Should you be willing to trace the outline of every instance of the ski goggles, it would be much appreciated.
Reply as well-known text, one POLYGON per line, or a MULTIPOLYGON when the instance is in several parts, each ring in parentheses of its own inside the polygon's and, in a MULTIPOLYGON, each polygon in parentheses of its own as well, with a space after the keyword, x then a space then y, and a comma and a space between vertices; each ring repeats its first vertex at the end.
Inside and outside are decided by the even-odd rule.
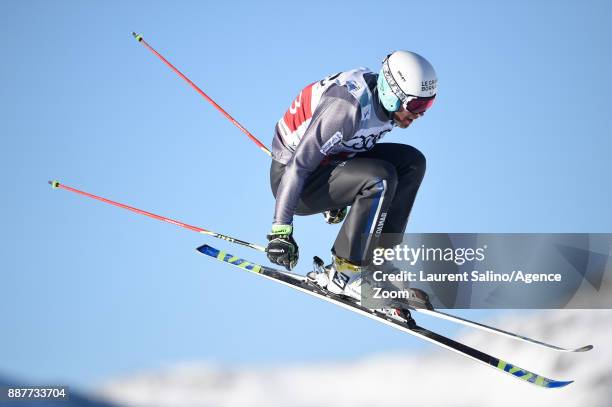
POLYGON ((411 100, 403 102, 402 105, 404 109, 409 111, 415 114, 422 114, 434 104, 435 95, 430 97, 414 97, 411 100))

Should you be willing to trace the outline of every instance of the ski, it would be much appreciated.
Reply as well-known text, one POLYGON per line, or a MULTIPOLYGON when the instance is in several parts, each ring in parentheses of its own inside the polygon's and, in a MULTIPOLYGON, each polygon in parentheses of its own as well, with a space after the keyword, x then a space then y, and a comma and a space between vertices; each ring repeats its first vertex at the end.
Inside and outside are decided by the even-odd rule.
POLYGON ((308 282, 305 276, 279 270, 260 265, 234 256, 228 253, 214 248, 208 245, 202 245, 196 249, 201 253, 244 270, 277 282, 297 290, 332 303, 382 323, 409 334, 415 336, 468 358, 509 374, 517 378, 543 388, 553 388, 564 387, 574 381, 562 381, 550 379, 521 368, 493 356, 417 325, 408 325, 406 320, 398 320, 380 312, 363 307, 341 296, 334 295, 308 282))
POLYGON ((520 335, 487 325, 436 310, 423 309, 419 308, 412 308, 410 309, 424 314, 443 319, 461 324, 488 332, 518 340, 542 346, 546 348, 562 352, 584 352, 593 349, 593 345, 588 345, 577 348, 571 349, 561 347, 520 335))

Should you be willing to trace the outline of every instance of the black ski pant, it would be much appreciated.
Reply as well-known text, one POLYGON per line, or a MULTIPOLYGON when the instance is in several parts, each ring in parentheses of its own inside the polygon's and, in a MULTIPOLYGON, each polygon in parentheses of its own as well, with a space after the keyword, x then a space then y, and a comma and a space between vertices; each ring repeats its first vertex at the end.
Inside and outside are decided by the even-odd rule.
MULTIPOLYGON (((295 213, 299 215, 310 215, 347 206, 351 207, 332 248, 333 253, 337 256, 359 265, 368 265, 372 257, 372 250, 377 247, 389 248, 401 243, 400 235, 404 233, 409 216, 417 193, 425 172, 426 162, 424 155, 417 149, 409 145, 392 143, 381 143, 376 145, 369 151, 361 153, 345 161, 338 161, 320 165, 307 179, 295 213)), ((275 197, 286 166, 273 160, 270 171, 271 188, 275 197)))

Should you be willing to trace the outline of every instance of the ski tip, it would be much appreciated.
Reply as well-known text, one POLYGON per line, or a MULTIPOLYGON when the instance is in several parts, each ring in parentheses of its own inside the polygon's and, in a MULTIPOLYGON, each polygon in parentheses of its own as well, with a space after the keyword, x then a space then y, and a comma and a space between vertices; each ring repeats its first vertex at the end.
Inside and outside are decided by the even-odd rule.
POLYGON ((138 41, 139 41, 139 42, 143 40, 142 36, 136 33, 137 32, 132 32, 133 37, 138 41))
POLYGON ((593 345, 587 345, 580 348, 574 349, 573 352, 585 352, 590 350, 593 349, 593 345))
POLYGON ((196 248, 197 251, 203 254, 209 254, 211 251, 212 247, 206 244, 205 244, 196 248))
POLYGON ((573 380, 569 381, 560 381, 552 380, 547 384, 546 388, 559 388, 564 387, 574 382, 573 380))
POLYGON ((60 181, 54 180, 49 180, 48 182, 52 187, 52 188, 56 189, 59 188, 60 183, 58 182, 60 181))

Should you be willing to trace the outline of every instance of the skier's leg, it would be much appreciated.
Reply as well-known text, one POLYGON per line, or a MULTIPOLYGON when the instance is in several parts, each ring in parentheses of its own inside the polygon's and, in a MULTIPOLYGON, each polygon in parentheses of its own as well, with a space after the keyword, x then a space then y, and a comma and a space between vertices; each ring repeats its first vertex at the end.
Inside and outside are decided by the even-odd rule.
MULTIPOLYGON (((342 226, 333 247, 334 254, 356 265, 367 264, 371 256, 371 250, 375 247, 376 241, 382 230, 387 214, 387 210, 393 199, 397 183, 397 172, 392 164, 380 159, 361 157, 356 157, 349 160, 320 167, 310 175, 303 190, 295 213, 299 215, 308 215, 322 212, 329 209, 345 207, 350 205, 351 209, 342 226)), ((275 194, 284 171, 284 165, 273 161, 270 173, 270 179, 273 193, 275 194)))
POLYGON ((321 202, 315 198, 325 196, 332 204, 351 205, 351 208, 339 232, 332 249, 333 257, 332 263, 327 269, 326 275, 312 273, 308 276, 334 294, 342 294, 361 302, 361 279, 364 266, 371 263, 372 252, 382 231, 388 208, 395 194, 397 179, 395 168, 387 161, 362 157, 349 160, 338 165, 330 172, 325 183, 325 188, 312 188, 319 183, 316 177, 306 186, 304 201, 321 202))
POLYGON ((401 243, 401 236, 405 231, 409 216, 426 169, 426 160, 423 154, 417 149, 409 145, 392 143, 382 143, 376 145, 372 150, 359 154, 359 157, 375 158, 384 160, 392 164, 397 174, 397 184, 396 191, 388 211, 383 231, 383 235, 378 244, 382 247, 391 247, 401 243))
MULTIPOLYGON (((373 248, 378 247, 378 239, 384 226, 386 214, 395 196, 398 183, 397 171, 392 163, 379 159, 363 157, 357 157, 350 160, 318 168, 307 180, 297 208, 297 214, 310 214, 333 208, 351 205, 351 209, 342 226, 332 250, 333 254, 332 264, 325 269, 321 267, 308 274, 309 279, 333 293, 347 296, 361 302, 363 266, 370 263, 373 248)), ((275 193, 283 173, 284 165, 273 162, 270 175, 272 189, 275 193)), ((400 170, 405 169, 399 164, 400 170)))
MULTIPOLYGON (((373 149, 358 156, 382 159, 392 164, 396 170, 398 179, 395 195, 389 208, 382 234, 378 242, 378 247, 390 248, 401 243, 412 208, 426 169, 426 160, 422 153, 415 148, 404 144, 382 143, 376 145, 373 149)), ((410 293, 410 298, 396 302, 394 306, 402 308, 433 308, 425 292, 410 287, 404 284, 397 288, 410 293)), ((387 272, 394 272, 395 266, 389 262, 378 267, 384 269, 388 269, 387 272)), ((361 282, 364 284, 373 283, 369 280, 361 282)), ((393 291, 394 287, 390 286, 386 289, 393 291)))
POLYGON ((342 192, 353 200, 344 203, 352 206, 346 217, 335 241, 332 251, 336 256, 346 260, 355 265, 366 265, 370 263, 372 255, 372 251, 377 245, 388 215, 388 210, 396 193, 397 181, 397 174, 395 168, 388 162, 378 159, 357 157, 347 161, 342 167, 336 168, 337 176, 330 180, 330 190, 342 192))

